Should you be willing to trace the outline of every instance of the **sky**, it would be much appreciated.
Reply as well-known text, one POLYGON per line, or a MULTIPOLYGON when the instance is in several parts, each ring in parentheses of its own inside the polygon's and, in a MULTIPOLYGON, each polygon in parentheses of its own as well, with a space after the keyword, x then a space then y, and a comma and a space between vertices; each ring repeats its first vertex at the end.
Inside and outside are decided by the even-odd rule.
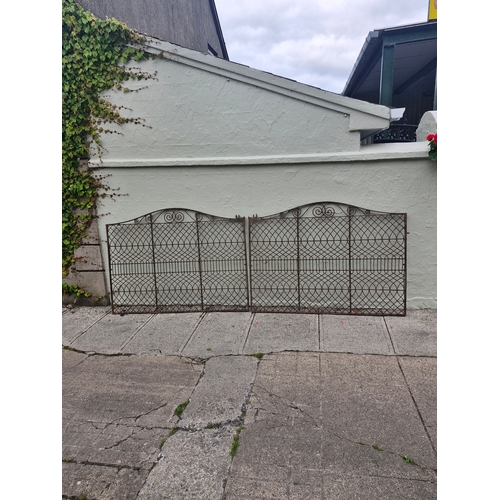
POLYGON ((245 65, 337 93, 341 94, 369 32, 373 30, 427 21, 428 0, 264 0, 215 0, 221 26, 230 60, 245 65))

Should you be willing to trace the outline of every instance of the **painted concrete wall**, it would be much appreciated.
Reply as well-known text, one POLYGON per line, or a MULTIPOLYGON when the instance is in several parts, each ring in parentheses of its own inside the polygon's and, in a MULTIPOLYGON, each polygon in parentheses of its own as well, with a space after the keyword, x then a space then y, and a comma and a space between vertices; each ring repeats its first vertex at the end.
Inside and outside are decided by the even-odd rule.
MULTIPOLYGON (((344 203, 371 210, 408 213, 408 308, 436 308, 436 164, 429 161, 427 143, 360 145, 360 136, 368 131, 388 128, 391 114, 388 108, 337 95, 215 58, 161 43, 156 51, 160 56, 144 64, 143 69, 157 73, 157 80, 146 83, 149 87, 136 93, 110 92, 107 97, 115 104, 131 107, 133 111, 122 110, 123 114, 145 118, 148 128, 134 125, 116 127, 121 134, 103 135, 102 145, 105 149, 98 172, 108 176, 107 183, 125 196, 101 199, 99 233, 104 240, 106 224, 125 221, 164 208, 184 208, 226 217, 274 214, 304 204, 325 201, 344 203)), ((106 241, 101 241, 102 254, 109 287, 106 241)), ((143 84, 128 84, 131 90, 143 84)))
MULTIPOLYGON (((119 187, 121 193, 127 195, 113 200, 104 199, 100 208, 101 213, 111 213, 99 219, 101 235, 105 235, 105 224, 124 221, 163 208, 187 208, 224 217, 262 215, 270 215, 299 205, 321 201, 340 202, 374 210, 408 213, 408 271, 407 308, 437 308, 436 289, 437 236, 436 215, 436 166, 426 158, 426 143, 402 144, 412 151, 413 159, 370 160, 367 152, 363 161, 342 161, 312 164, 216 166, 113 168, 100 169, 100 173, 111 174, 108 180, 112 187, 119 187)), ((102 242, 103 256, 107 256, 106 242, 102 242)))
POLYGON ((389 127, 389 109, 382 106, 365 103, 310 87, 233 63, 165 44, 158 44, 170 50, 161 52, 163 56, 141 63, 141 68, 151 74, 156 73, 156 79, 145 82, 127 82, 127 88, 141 91, 124 93, 113 89, 103 97, 118 105, 133 109, 121 109, 122 116, 143 118, 146 127, 130 124, 109 127, 120 133, 102 135, 102 144, 105 149, 102 159, 105 166, 136 166, 171 165, 181 160, 197 158, 206 161, 276 155, 310 155, 360 150, 360 130, 373 128, 379 130, 389 127))

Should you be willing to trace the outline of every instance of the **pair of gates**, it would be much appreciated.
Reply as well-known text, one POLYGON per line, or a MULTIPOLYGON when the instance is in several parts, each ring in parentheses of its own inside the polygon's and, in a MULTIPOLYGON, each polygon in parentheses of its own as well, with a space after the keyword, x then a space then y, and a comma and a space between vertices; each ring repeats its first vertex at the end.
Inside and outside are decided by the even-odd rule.
POLYGON ((130 221, 107 225, 112 311, 119 314, 176 312, 223 311, 286 312, 369 315, 406 315, 406 214, 377 212, 337 203, 324 202, 301 206, 272 216, 223 218, 185 209, 168 209, 154 212, 130 221))

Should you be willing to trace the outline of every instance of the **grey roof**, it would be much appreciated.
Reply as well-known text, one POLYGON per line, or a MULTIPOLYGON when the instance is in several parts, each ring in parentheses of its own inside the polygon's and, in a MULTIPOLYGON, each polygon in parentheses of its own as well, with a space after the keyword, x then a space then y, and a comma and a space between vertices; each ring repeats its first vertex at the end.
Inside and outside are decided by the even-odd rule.
POLYGON ((428 68, 435 67, 437 48, 437 22, 427 22, 374 30, 369 33, 346 84, 342 94, 348 96, 356 97, 361 93, 373 90, 377 90, 380 83, 380 61, 383 46, 389 39, 400 47, 396 55, 395 66, 395 89, 401 86, 413 76, 428 68))
POLYGON ((229 60, 214 0, 77 0, 82 7, 90 11, 97 17, 102 19, 113 18, 125 23, 131 28, 141 33, 184 47, 204 53, 209 53, 209 47, 217 53, 218 57, 229 60))

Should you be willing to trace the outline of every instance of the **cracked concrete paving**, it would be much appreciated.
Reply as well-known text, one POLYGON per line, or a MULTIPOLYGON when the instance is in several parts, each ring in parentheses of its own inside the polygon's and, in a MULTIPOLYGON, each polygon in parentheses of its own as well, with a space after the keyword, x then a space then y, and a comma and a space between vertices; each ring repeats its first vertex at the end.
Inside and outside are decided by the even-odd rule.
POLYGON ((135 499, 147 476, 157 461, 162 440, 166 439, 170 430, 175 425, 172 421, 173 410, 189 397, 202 372, 203 366, 177 357, 137 356, 115 356, 89 355, 69 350, 63 350, 63 433, 62 437, 63 479, 63 497, 70 498, 83 494, 89 499, 135 499))
POLYGON ((107 308, 78 308, 63 315, 63 416, 63 498, 76 498, 83 493, 88 500, 155 499, 353 499, 436 499, 436 311, 410 311, 406 318, 370 318, 343 316, 228 313, 113 316, 107 308), (237 455, 231 459, 229 452, 238 427, 241 431, 237 455), (180 419, 173 414, 178 404, 189 402, 180 419), (266 353, 261 359, 248 355, 257 352, 266 353))
POLYGON ((436 381, 428 377, 423 385, 404 373, 407 363, 399 365, 397 358, 384 356, 320 353, 281 353, 262 357, 251 396, 237 455, 233 461, 223 499, 233 500, 275 498, 292 499, 429 499, 436 498, 436 452, 425 424, 420 415, 421 409, 434 424, 435 409, 427 397, 427 408, 416 406, 411 392, 418 386, 422 395, 431 390, 436 381))

